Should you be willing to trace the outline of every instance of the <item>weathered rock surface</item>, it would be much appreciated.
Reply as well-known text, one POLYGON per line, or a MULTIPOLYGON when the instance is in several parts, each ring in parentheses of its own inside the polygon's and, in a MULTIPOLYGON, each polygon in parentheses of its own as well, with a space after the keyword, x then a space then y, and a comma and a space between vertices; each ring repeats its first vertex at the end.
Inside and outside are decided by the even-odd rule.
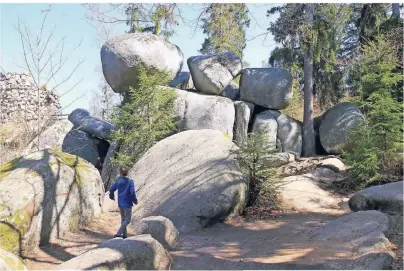
POLYGON ((241 100, 254 103, 254 104, 262 106, 269 109, 277 109, 279 110, 287 108, 293 96, 292 89, 293 76, 287 70, 274 68, 248 68, 243 70, 240 82, 240 96, 241 100))
POLYGON ((162 216, 152 216, 144 218, 139 221, 132 221, 132 225, 137 235, 149 234, 160 243, 165 247, 171 248, 175 248, 178 240, 179 234, 178 230, 176 229, 174 225, 169 219, 162 216))
POLYGON ((242 61, 238 56, 230 52, 213 55, 203 55, 190 57, 187 61, 194 85, 197 91, 209 94, 219 94, 242 70, 242 61))
POLYGON ((289 163, 295 161, 296 158, 294 154, 290 153, 272 153, 267 156, 267 159, 270 161, 271 165, 267 165, 273 167, 277 167, 288 164, 289 163))
POLYGON ((136 70, 139 64, 143 64, 146 69, 152 70, 163 71, 167 72, 173 80, 182 68, 183 62, 183 54, 178 47, 159 37, 150 33, 131 33, 112 38, 105 43, 101 50, 101 59, 103 72, 107 82, 115 92, 127 92, 130 86, 136 87, 138 80, 138 74, 136 70))
POLYGON ((349 202, 349 206, 353 211, 376 210, 387 213, 399 214, 403 214, 403 181, 400 181, 387 184, 369 187, 356 193, 350 198, 349 202))
POLYGON ((194 87, 191 74, 189 73, 191 72, 180 72, 173 81, 170 82, 169 87, 178 88, 184 90, 193 90, 194 88, 194 87))
POLYGON ((88 251, 58 266, 58 270, 100 270, 104 269, 111 270, 169 270, 171 265, 172 259, 169 254, 159 242, 154 239, 149 235, 140 235, 125 239, 117 238, 106 241, 96 248, 88 251))
POLYGON ((342 199, 328 191, 325 187, 336 178, 335 173, 331 170, 324 168, 320 168, 301 175, 287 177, 282 179, 279 192, 282 208, 286 210, 290 210, 315 213, 331 213, 340 214, 346 212, 339 207, 339 205, 342 199))
MULTIPOLYGON (((54 148, 62 148, 63 141, 66 135, 73 127, 72 123, 67 120, 60 120, 55 123, 48 128, 43 132, 41 133, 39 143, 39 150, 49 149, 54 148)), ((36 136, 31 142, 24 151, 24 155, 32 152, 38 151, 38 139, 36 136)))
POLYGON ((387 247, 392 246, 383 233, 388 232, 389 222, 388 217, 383 213, 376 211, 363 211, 347 215, 327 223, 327 224, 312 231, 310 236, 313 241, 321 242, 328 244, 325 249, 329 248, 334 250, 335 255, 339 255, 334 259, 330 259, 324 264, 327 269, 352 270, 375 270, 390 269, 393 259, 392 254, 387 247))
POLYGON ((296 120, 291 117, 274 110, 268 110, 268 112, 274 116, 276 120, 278 125, 277 132, 277 137, 280 141, 281 145, 281 152, 290 152, 294 153, 298 156, 300 156, 302 151, 302 128, 300 123, 296 120))
POLYGON ((111 162, 112 159, 115 158, 116 153, 120 150, 120 145, 116 142, 112 142, 106 156, 104 160, 102 172, 101 173, 101 177, 104 184, 105 189, 108 190, 118 176, 118 170, 117 166, 113 166, 111 162))
POLYGON ((239 99, 240 95, 239 85, 236 82, 232 81, 218 94, 221 96, 226 97, 234 101, 239 99))
POLYGON ((103 186, 98 172, 91 164, 80 158, 57 150, 45 150, 33 153, 3 165, 0 168, 0 247, 8 251, 17 253, 21 247, 28 250, 35 248, 40 244, 44 246, 55 238, 62 237, 64 233, 90 221, 94 217, 101 213, 101 205, 104 193, 103 186))
POLYGON ((148 216, 161 215, 171 220, 180 232, 190 232, 204 227, 238 213, 244 208, 247 189, 247 177, 239 171, 235 158, 229 151, 236 146, 229 138, 220 131, 212 130, 194 130, 179 133, 169 137, 155 144, 136 164, 129 173, 129 177, 136 180, 137 194, 139 202, 133 212, 135 219, 143 218, 148 216))
POLYGON ((354 103, 344 102, 340 103, 326 111, 323 116, 321 122, 319 129, 319 133, 320 141, 325 150, 329 153, 339 153, 350 148, 348 140, 349 133, 359 125, 365 118, 359 109, 354 103))
POLYGON ((0 270, 3 271, 22 270, 28 270, 25 265, 23 261, 17 256, 5 250, 1 249, 0 250, 0 270))
POLYGON ((62 146, 62 151, 70 154, 79 156, 80 157, 94 165, 95 165, 99 156, 98 148, 99 140, 90 136, 90 135, 85 132, 78 130, 74 129, 67 133, 63 141, 62 146))
POLYGON ((252 129, 253 132, 258 132, 267 134, 268 138, 267 139, 267 143, 275 149, 277 145, 277 135, 278 125, 276 120, 276 116, 274 116, 271 112, 267 111, 263 111, 255 116, 255 117, 252 129))
POLYGON ((73 124, 76 129, 83 131, 89 134, 101 139, 110 140, 111 132, 115 129, 114 125, 106 121, 96 117, 90 116, 90 114, 87 110, 78 108, 80 109, 76 109, 69 114, 68 118, 73 124))
POLYGON ((174 114, 180 131, 191 130, 212 129, 220 131, 227 134, 231 138, 233 138, 233 130, 235 115, 235 111, 233 103, 230 99, 216 96, 199 94, 181 90, 175 89, 177 96, 174 106, 174 114))
POLYGON ((246 140, 247 138, 248 129, 250 121, 251 120, 254 109, 254 104, 240 101, 236 101, 235 103, 234 101, 235 113, 234 134, 234 138, 235 142, 240 143, 246 140))

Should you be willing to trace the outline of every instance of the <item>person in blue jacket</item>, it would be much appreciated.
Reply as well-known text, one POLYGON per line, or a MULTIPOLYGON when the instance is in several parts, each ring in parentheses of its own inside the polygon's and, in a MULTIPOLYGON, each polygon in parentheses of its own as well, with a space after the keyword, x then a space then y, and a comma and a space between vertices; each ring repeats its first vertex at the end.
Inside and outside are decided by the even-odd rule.
POLYGON ((109 196, 111 200, 115 200, 114 197, 114 192, 118 189, 118 206, 120 211, 121 219, 121 225, 117 233, 114 237, 118 237, 127 238, 127 229, 126 229, 129 224, 131 220, 132 214, 132 209, 133 203, 138 205, 138 201, 136 197, 135 188, 133 180, 127 177, 128 173, 128 168, 123 166, 119 168, 119 172, 120 176, 110 188, 109 196))

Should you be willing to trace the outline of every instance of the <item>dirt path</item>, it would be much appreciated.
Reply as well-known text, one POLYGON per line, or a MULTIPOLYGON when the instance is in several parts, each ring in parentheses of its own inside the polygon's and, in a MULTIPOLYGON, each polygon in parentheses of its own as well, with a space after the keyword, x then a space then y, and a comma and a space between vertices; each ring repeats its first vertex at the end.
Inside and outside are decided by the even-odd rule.
MULTIPOLYGON (((309 241, 307 237, 309 232, 316 227, 320 226, 331 220, 335 219, 341 215, 305 214, 288 214, 273 218, 260 220, 242 221, 231 221, 221 224, 190 234, 181 234, 177 248, 170 252, 173 258, 172 270, 199 269, 309 269, 326 269, 322 264, 325 259, 341 259, 353 256, 349 254, 341 255, 341 244, 314 243, 309 241)), ((76 233, 65 236, 56 243, 28 254, 25 260, 28 268, 36 270, 55 269, 57 265, 74 257, 94 247, 113 236, 117 227, 116 223, 119 219, 119 213, 108 213, 103 215, 86 228, 76 233)), ((129 235, 133 234, 133 230, 129 229, 129 235)))

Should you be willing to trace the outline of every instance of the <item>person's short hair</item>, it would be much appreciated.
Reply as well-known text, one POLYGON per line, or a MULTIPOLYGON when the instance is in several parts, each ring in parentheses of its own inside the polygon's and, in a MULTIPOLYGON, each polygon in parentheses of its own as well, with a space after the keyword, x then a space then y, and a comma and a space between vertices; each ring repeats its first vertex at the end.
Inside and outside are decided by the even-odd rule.
POLYGON ((126 177, 128 174, 128 168, 125 166, 121 166, 119 169, 119 171, 120 175, 126 177))

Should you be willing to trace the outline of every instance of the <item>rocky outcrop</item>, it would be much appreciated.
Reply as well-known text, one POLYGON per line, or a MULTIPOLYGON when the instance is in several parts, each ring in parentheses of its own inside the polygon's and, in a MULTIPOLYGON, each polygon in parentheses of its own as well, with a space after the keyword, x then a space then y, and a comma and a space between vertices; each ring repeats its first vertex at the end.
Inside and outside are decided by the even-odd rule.
POLYGON ((17 256, 9 252, 2 249, 0 249, 0 270, 4 271, 21 270, 28 270, 25 265, 23 261, 17 256))
POLYGON ((14 160, 1 166, 0 173, 0 247, 8 251, 18 253, 21 247, 25 250, 30 250, 40 245, 45 245, 69 231, 75 229, 80 225, 85 224, 101 213, 101 205, 104 193, 103 186, 98 172, 91 164, 80 158, 57 150, 46 149, 14 160))
POLYGON ((106 156, 104 160, 103 167, 101 174, 101 177, 104 184, 105 189, 108 190, 118 176, 118 170, 117 166, 112 165, 111 161, 119 150, 120 149, 120 145, 116 142, 112 142, 109 148, 106 156))
POLYGON ((103 46, 101 50, 101 59, 103 72, 106 80, 111 87, 116 92, 127 92, 130 86, 135 87, 138 83, 138 78, 137 67, 142 63, 146 69, 151 70, 164 71, 168 73, 172 81, 181 70, 183 65, 183 54, 178 47, 159 37, 150 33, 131 33, 129 34, 121 35, 108 40, 103 46))
POLYGON ((236 147, 229 138, 220 131, 212 130, 194 130, 179 133, 169 137, 155 144, 136 164, 129 173, 129 177, 136 180, 137 194, 139 202, 133 212, 135 219, 158 215, 164 216, 171 220, 180 232, 190 232, 205 227, 242 211, 245 206, 248 178, 240 172, 231 150, 236 147))
POLYGON ((292 85, 293 77, 287 70, 274 68, 248 68, 243 70, 240 82, 240 96, 241 100, 253 103, 269 109, 277 109, 279 110, 287 108, 293 96, 292 89, 292 85))
POLYGON ((94 165, 97 163, 97 159, 99 156, 98 148, 98 144, 100 144, 100 140, 92 137, 88 134, 82 131, 73 129, 68 132, 63 141, 62 146, 62 151, 70 154, 75 155, 89 162, 94 165))
POLYGON ((203 55, 190 57, 187 61, 194 85, 197 91, 209 94, 219 94, 242 70, 242 61, 238 56, 230 52, 213 55, 203 55))
POLYGON ((384 214, 377 211, 364 211, 350 214, 329 222, 324 226, 317 228, 311 232, 310 236, 311 240, 319 243, 323 243, 323 250, 333 249, 334 254, 339 256, 327 260, 324 265, 326 269, 349 270, 381 270, 390 269, 393 259, 393 255, 389 248, 391 245, 384 233, 388 231, 389 225, 388 217, 384 214))
POLYGON ((234 101, 235 113, 234 134, 234 140, 236 143, 240 143, 244 142, 247 138, 249 124, 253 114, 254 108, 254 104, 249 103, 240 101, 236 101, 235 103, 234 101))
POLYGON ((160 243, 165 247, 170 248, 175 248, 178 240, 179 234, 178 230, 177 230, 172 222, 168 219, 162 216, 152 216, 144 218, 139 221, 132 221, 132 225, 137 235, 149 234, 160 243))
POLYGON ((111 134, 114 129, 115 129, 115 125, 112 124, 102 119, 95 117, 91 116, 87 110, 78 108, 71 112, 68 117, 69 121, 74 125, 75 129, 85 132, 98 138, 106 140, 110 140, 111 134))
POLYGON ((170 255, 159 242, 154 239, 149 235, 140 235, 125 239, 117 238, 109 240, 103 243, 96 248, 88 251, 58 266, 58 270, 169 270, 171 265, 172 259, 170 255))
POLYGON ((285 210, 289 210, 314 213, 331 213, 340 214, 346 212, 339 207, 342 200, 342 198, 332 194, 326 187, 338 178, 332 170, 326 168, 322 168, 313 170, 301 175, 291 176, 282 179, 280 183, 279 194, 282 208, 285 210))
POLYGON ((235 115, 235 111, 233 103, 230 99, 216 96, 199 94, 181 90, 174 89, 177 95, 174 105, 174 114, 177 125, 180 131, 191 130, 212 129, 220 131, 227 134, 231 138, 233 138, 233 128, 235 115))
POLYGON ((48 149, 57 148, 61 149, 62 147, 63 141, 68 132, 73 128, 73 126, 70 121, 66 120, 60 120, 55 123, 48 128, 43 132, 41 134, 39 140, 39 149, 38 146, 38 137, 34 138, 28 146, 24 149, 24 154, 26 154, 40 150, 48 149))
POLYGON ((403 181, 400 181, 387 184, 369 187, 356 193, 350 198, 349 202, 349 206, 353 211, 376 210, 387 213, 398 214, 402 215, 403 211, 403 181))
POLYGON ((350 132, 356 128, 359 124, 363 122, 365 118, 359 109, 355 104, 347 102, 343 102, 336 105, 325 112, 321 119, 321 123, 319 129, 319 133, 320 141, 326 152, 331 154, 334 153, 340 153, 345 150, 349 150, 352 146, 349 146, 349 136, 350 132))
POLYGON ((38 103, 41 110, 40 120, 42 126, 46 124, 46 126, 51 125, 56 117, 61 111, 61 107, 58 96, 53 92, 49 91, 45 88, 42 88, 39 92, 39 98, 38 95, 38 89, 32 77, 27 73, 17 73, 6 73, 4 76, 0 77, 0 123, 28 121, 28 122, 38 120, 38 103))

